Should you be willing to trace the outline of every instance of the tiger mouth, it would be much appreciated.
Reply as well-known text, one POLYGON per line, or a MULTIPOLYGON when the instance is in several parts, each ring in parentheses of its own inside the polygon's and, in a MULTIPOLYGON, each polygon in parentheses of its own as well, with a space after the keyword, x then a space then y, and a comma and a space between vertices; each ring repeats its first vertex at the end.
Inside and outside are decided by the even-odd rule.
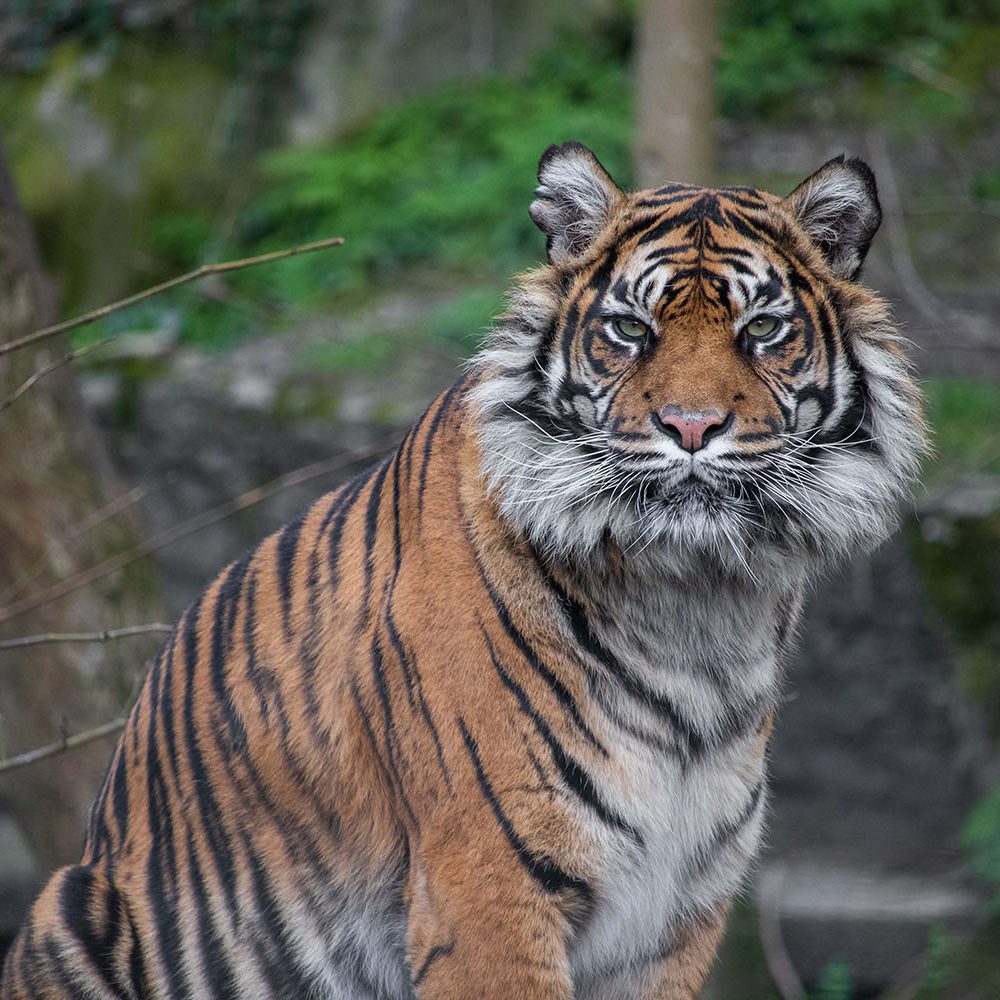
POLYGON ((720 511, 730 499, 730 494, 724 485, 692 471, 680 481, 659 483, 654 494, 656 499, 670 510, 697 509, 712 511, 720 511))

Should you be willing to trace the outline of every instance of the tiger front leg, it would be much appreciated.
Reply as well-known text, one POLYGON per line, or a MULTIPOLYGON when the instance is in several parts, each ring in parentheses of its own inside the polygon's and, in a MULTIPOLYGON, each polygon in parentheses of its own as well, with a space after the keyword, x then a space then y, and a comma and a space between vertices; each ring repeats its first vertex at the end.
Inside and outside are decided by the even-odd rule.
POLYGON ((625 995, 642 1000, 692 1000, 699 997, 716 955, 724 930, 730 904, 727 900, 713 912, 692 923, 677 934, 661 961, 641 975, 633 991, 625 995))
POLYGON ((416 995, 422 1000, 468 1000, 471 996, 494 1000, 572 1000, 573 987, 566 950, 568 890, 548 891, 533 879, 508 864, 509 858, 445 854, 432 863, 414 860, 409 887, 408 952, 416 995))

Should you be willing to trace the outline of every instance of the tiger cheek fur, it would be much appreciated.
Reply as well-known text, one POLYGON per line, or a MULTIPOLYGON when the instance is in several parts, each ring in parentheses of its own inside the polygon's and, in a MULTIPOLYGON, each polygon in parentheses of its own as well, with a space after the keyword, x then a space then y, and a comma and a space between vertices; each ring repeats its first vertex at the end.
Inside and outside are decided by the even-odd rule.
POLYGON ((743 885, 759 845, 767 795, 765 757, 784 656, 810 574, 885 537, 914 476, 924 440, 919 398, 884 303, 856 280, 880 213, 870 171, 857 161, 832 160, 785 199, 747 189, 664 188, 626 195, 585 147, 568 143, 543 155, 531 216, 547 236, 548 264, 523 278, 471 370, 429 408, 392 455, 311 508, 220 576, 184 615, 155 663, 115 752, 91 816, 82 862, 53 875, 11 951, 0 992, 4 998, 316 997, 367 1000, 494 998, 685 998, 698 994, 720 940, 730 899, 743 885))

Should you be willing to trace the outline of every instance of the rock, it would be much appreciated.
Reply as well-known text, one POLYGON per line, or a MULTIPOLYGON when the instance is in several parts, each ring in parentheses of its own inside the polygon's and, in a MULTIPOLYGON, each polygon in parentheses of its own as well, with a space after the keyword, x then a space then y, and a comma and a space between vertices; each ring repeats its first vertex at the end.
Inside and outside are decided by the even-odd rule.
POLYGON ((909 963, 925 953, 931 928, 940 925, 955 933, 969 932, 980 922, 985 896, 955 875, 901 874, 880 869, 805 862, 788 866, 774 865, 764 871, 759 879, 758 906, 761 893, 773 888, 774 896, 763 901, 763 906, 776 909, 788 958, 807 987, 815 988, 829 964, 842 962, 850 968, 852 985, 858 994, 880 991, 909 963))

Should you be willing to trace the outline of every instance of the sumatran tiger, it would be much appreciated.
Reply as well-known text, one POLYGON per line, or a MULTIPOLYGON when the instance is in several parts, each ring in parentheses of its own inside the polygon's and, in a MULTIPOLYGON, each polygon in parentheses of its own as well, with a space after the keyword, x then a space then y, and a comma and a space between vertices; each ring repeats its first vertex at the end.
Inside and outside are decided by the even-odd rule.
POLYGON ((782 668, 806 583, 816 572, 883 539, 913 479, 925 441, 920 399, 884 301, 856 280, 881 216, 872 172, 859 160, 834 158, 785 198, 743 187, 669 186, 624 193, 586 147, 571 142, 545 151, 530 216, 546 235, 548 263, 522 277, 480 353, 383 462, 319 501, 219 577, 185 613, 155 662, 116 749, 92 812, 81 863, 56 872, 36 903, 6 962, 3 998, 306 998, 380 1000, 687 998, 699 993, 722 934, 730 899, 741 890, 760 844, 766 797, 766 751, 782 668))

